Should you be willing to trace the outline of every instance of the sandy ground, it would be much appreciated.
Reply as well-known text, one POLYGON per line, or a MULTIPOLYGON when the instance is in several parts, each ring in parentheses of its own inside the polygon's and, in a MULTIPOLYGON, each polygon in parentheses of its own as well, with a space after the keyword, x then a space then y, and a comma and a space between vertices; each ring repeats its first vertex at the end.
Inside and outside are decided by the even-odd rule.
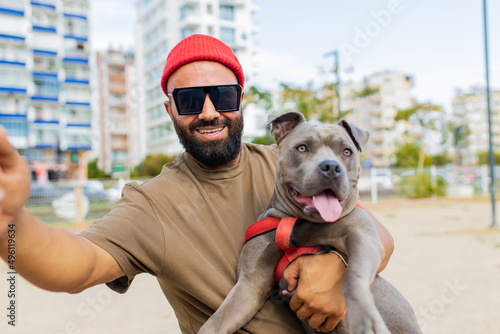
MULTIPOLYGON (((428 200, 424 201, 383 202, 369 207, 394 235, 396 246, 395 251, 388 268, 381 274, 400 289, 414 307, 424 333, 500 333, 500 230, 488 230, 491 221, 490 204, 486 201, 428 200)), ((93 287, 80 294, 52 293, 40 290, 17 276, 17 304, 16 327, 9 326, 7 315, 8 297, 7 269, 3 262, 0 266, 0 303, 3 314, 0 318, 0 333, 47 334, 125 334, 180 333, 173 312, 164 297, 155 279, 147 275, 140 275, 126 294, 120 296, 104 286, 93 287)))

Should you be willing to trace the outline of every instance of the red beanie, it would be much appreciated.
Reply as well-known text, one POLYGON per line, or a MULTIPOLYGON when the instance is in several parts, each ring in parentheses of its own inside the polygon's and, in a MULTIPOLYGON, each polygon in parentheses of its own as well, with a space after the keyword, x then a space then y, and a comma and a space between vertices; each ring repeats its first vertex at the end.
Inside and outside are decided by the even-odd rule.
POLYGON ((161 79, 161 86, 165 94, 167 94, 167 81, 170 75, 178 68, 190 62, 201 60, 208 60, 217 62, 223 64, 233 71, 240 85, 244 88, 244 75, 243 70, 239 62, 232 49, 216 38, 207 35, 195 34, 180 41, 169 53, 163 72, 161 79))

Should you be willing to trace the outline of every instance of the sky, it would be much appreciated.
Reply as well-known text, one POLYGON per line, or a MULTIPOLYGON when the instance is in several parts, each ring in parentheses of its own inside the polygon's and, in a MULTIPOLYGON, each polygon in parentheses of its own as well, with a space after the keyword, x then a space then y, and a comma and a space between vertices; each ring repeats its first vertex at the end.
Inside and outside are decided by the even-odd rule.
MULTIPOLYGON (((449 109, 457 88, 467 91, 472 86, 486 87, 482 0, 462 0, 447 1, 425 0, 265 0, 254 0, 258 7, 256 21, 258 29, 256 43, 258 48, 256 84, 266 89, 278 88, 281 82, 304 87, 309 81, 317 85, 334 78, 324 72, 333 68, 333 57, 324 57, 329 51, 337 50, 340 55, 340 77, 342 81, 358 80, 377 72, 393 70, 412 76, 415 83, 411 93, 418 101, 435 103, 449 109)), ((110 46, 133 50, 136 15, 134 4, 136 0, 91 0, 92 41, 94 50, 103 50, 110 46)), ((500 0, 488 0, 488 20, 490 71, 490 83, 493 89, 500 89, 500 0)))

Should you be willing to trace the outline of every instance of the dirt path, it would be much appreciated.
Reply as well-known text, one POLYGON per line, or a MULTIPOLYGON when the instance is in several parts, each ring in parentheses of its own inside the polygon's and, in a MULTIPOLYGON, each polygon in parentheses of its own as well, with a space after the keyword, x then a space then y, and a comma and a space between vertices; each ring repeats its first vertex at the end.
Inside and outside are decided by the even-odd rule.
MULTIPOLYGON (((425 333, 471 333, 486 334, 500 333, 500 231, 487 230, 490 223, 490 208, 488 202, 453 202, 449 200, 436 202, 429 201, 421 202, 382 203, 371 208, 376 215, 391 232, 395 239, 396 249, 388 267, 382 275, 400 289, 413 305, 425 333)), ((147 275, 140 275, 125 295, 116 294, 104 286, 95 287, 76 295, 46 292, 35 287, 18 277, 16 328, 7 325, 7 269, 3 261, 0 265, 0 304, 4 314, 0 318, 0 333, 50 334, 127 334, 180 333, 173 312, 164 297, 155 279, 147 275)))

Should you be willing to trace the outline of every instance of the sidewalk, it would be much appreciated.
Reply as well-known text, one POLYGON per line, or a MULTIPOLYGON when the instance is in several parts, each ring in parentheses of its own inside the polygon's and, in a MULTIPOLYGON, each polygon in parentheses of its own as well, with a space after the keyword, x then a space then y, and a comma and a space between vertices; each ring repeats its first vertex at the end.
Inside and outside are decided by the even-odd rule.
MULTIPOLYGON (((416 312, 425 333, 439 334, 458 333, 476 334, 500 333, 500 230, 490 230, 490 204, 485 200, 463 201, 437 200, 406 203, 394 201, 375 205, 367 204, 377 217, 391 232, 395 240, 395 250, 388 268, 381 274, 397 287, 409 300, 416 312)), ((133 334, 180 333, 173 313, 154 278, 144 274, 137 277, 128 292, 123 295, 116 294, 104 286, 95 287, 76 295, 43 291, 19 278, 18 287, 18 311, 16 327, 8 326, 5 314, 0 319, 0 333, 45 334, 133 334)), ((7 305, 6 265, 2 262, 0 266, 0 305, 7 305)))

